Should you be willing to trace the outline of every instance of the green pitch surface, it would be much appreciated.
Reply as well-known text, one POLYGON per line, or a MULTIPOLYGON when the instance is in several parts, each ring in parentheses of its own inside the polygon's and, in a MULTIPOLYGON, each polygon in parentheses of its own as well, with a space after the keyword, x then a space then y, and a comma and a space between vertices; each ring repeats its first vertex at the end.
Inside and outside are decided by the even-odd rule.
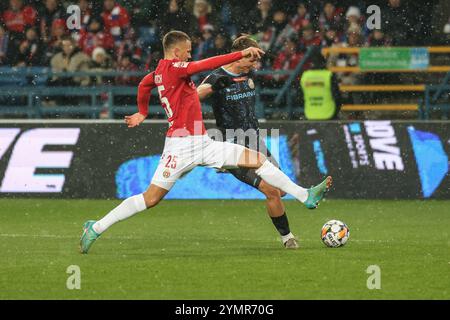
POLYGON ((322 204, 317 210, 311 211, 292 201, 286 202, 292 231, 299 237, 301 249, 292 252, 283 248, 261 201, 165 201, 160 206, 113 226, 94 245, 88 255, 78 254, 78 246, 82 223, 88 219, 97 219, 116 205, 119 201, 71 200, 14 200, 2 199, 0 205, 0 299, 450 299, 450 201, 356 201, 330 200, 322 204), (320 228, 328 219, 339 219, 347 223, 351 231, 350 239, 345 247, 332 249, 325 247, 320 240, 320 228), (79 266, 81 271, 81 290, 68 290, 66 284, 68 277, 67 268, 72 265, 79 266), (381 289, 369 290, 367 268, 372 265, 379 266, 381 273, 381 289))

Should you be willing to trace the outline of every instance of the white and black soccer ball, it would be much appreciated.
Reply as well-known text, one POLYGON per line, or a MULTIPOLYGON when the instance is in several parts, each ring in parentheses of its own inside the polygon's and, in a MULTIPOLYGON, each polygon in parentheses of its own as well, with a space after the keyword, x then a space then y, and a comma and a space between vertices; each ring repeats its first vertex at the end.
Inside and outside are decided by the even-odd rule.
POLYGON ((338 247, 343 246, 347 242, 350 235, 349 229, 347 225, 341 221, 337 220, 330 220, 323 225, 321 232, 321 237, 322 241, 326 246, 331 247, 338 247))

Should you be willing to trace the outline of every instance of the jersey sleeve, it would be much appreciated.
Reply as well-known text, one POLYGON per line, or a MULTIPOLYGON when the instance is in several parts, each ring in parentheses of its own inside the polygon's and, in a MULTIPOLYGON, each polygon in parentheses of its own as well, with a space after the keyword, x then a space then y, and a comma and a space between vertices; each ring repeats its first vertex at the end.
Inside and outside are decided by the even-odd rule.
POLYGON ((139 84, 138 89, 137 102, 140 115, 141 114, 147 116, 148 114, 148 107, 151 95, 151 90, 156 87, 154 80, 154 72, 151 72, 143 78, 139 84))
POLYGON ((241 51, 237 51, 239 52, 235 52, 227 54, 216 56, 198 61, 189 62, 186 70, 188 76, 205 71, 215 69, 224 65, 240 60, 243 56, 241 51))
POLYGON ((194 74, 209 70, 212 70, 222 66, 233 62, 242 59, 242 52, 233 52, 233 53, 217 56, 205 59, 199 61, 189 62, 185 62, 179 61, 173 62, 170 68, 170 72, 176 76, 182 78, 190 76, 194 74))

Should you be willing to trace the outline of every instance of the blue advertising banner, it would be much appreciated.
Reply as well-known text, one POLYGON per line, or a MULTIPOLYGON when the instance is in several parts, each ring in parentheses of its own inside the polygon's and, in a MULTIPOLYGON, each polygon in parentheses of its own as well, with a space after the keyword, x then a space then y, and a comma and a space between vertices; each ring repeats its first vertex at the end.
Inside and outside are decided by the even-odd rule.
MULTIPOLYGON (((282 170, 294 181, 303 186, 308 187, 317 183, 327 175, 333 175, 334 186, 328 197, 357 199, 372 198, 399 199, 450 199, 449 157, 450 151, 450 122, 390 121, 347 122, 268 122, 261 124, 262 128, 280 130, 275 136, 270 129, 264 141, 282 170)), ((12 197, 125 198, 143 191, 148 187, 163 150, 167 125, 163 123, 148 122, 134 129, 128 129, 122 122, 27 122, 5 122, 0 122, 0 197, 12 197)), ((263 195, 257 190, 241 182, 225 171, 204 167, 198 167, 180 178, 168 195, 167 199, 264 199, 263 195)))

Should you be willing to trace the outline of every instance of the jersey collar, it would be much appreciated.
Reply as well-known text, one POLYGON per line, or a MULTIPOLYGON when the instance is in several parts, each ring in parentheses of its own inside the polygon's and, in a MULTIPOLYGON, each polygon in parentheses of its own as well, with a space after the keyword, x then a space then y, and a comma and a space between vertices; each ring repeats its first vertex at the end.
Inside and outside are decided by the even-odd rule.
POLYGON ((241 76, 243 74, 236 74, 231 72, 227 70, 222 66, 221 69, 229 75, 235 77, 241 76))

